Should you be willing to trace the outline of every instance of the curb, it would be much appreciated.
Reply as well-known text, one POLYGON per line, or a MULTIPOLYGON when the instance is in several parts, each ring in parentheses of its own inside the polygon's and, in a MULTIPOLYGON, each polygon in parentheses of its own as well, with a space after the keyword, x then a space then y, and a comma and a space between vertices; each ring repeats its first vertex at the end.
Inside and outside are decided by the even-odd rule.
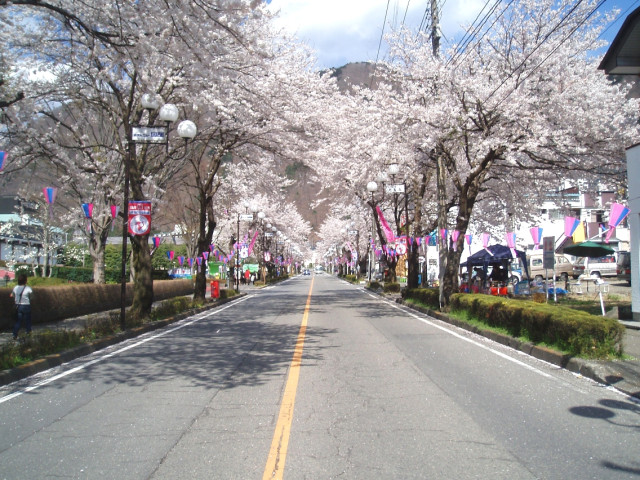
POLYGON ((399 297, 395 302, 406 307, 420 312, 442 321, 490 339, 496 342, 527 354, 538 359, 580 375, 604 385, 612 387, 632 397, 640 398, 640 392, 638 386, 626 381, 619 371, 615 371, 608 367, 606 362, 589 361, 568 355, 543 347, 524 342, 512 337, 478 328, 457 320, 439 312, 407 303, 399 297))
POLYGON ((4 386, 78 358, 149 332, 160 329, 185 318, 220 306, 246 296, 246 291, 230 298, 220 299, 202 307, 189 310, 168 318, 129 329, 125 331, 112 335, 57 353, 48 355, 11 369, 0 372, 0 386, 4 386))

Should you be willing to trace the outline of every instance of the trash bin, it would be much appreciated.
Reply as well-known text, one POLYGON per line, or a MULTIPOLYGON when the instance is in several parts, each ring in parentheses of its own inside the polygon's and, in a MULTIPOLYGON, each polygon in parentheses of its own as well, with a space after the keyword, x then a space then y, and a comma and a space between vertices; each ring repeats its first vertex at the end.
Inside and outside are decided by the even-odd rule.
POLYGON ((211 282, 211 297, 214 298, 220 298, 219 282, 218 280, 214 280, 212 281, 211 282))

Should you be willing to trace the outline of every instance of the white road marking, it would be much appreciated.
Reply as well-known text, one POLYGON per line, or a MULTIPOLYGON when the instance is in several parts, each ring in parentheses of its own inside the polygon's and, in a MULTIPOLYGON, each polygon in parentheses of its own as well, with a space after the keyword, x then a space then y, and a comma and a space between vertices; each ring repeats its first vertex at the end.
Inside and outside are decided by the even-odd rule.
POLYGON ((212 312, 211 311, 203 312, 194 316, 189 320, 183 320, 178 325, 124 347, 78 366, 53 376, 35 384, 0 398, 0 404, 4 403, 12 399, 68 376, 91 366, 146 343, 164 336, 191 325, 205 318, 207 318, 222 312, 255 296, 256 295, 249 295, 245 297, 212 312))

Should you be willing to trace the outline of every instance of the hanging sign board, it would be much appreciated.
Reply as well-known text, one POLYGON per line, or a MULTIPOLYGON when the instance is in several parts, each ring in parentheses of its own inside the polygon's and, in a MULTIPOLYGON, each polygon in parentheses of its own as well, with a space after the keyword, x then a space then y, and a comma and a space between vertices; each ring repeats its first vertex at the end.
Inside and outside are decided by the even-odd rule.
POLYGON ((404 193, 405 191, 405 185, 403 184, 388 184, 390 185, 385 185, 385 192, 388 193, 404 193))
POLYGON ((164 144, 168 142, 167 128, 162 126, 158 127, 140 127, 132 126, 131 129, 132 141, 136 143, 159 143, 164 144))
POLYGON ((136 235, 140 236, 148 234, 150 231, 151 217, 151 201, 130 201, 128 207, 128 230, 131 235, 136 235))
POLYGON ((242 221, 253 221, 253 215, 251 214, 240 214, 238 218, 242 221))

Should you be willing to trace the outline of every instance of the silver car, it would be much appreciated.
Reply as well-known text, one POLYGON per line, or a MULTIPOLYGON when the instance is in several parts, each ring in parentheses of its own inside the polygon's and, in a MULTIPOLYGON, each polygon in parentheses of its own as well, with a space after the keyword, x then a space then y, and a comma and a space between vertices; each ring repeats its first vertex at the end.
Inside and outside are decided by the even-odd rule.
POLYGON ((573 265, 574 275, 585 275, 599 278, 604 277, 615 277, 617 274, 617 265, 615 255, 609 255, 607 256, 587 259, 583 257, 578 258, 573 265))

